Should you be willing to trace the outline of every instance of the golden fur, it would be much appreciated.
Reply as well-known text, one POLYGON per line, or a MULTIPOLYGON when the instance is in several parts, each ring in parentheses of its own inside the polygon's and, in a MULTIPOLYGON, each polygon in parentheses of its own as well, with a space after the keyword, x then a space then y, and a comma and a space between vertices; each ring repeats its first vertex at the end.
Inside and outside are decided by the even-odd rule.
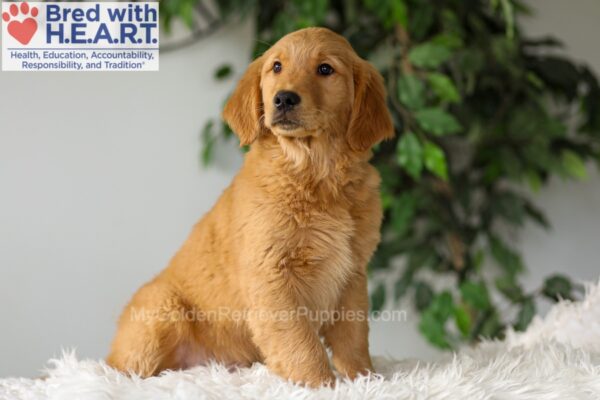
POLYGON ((308 28, 287 35, 251 64, 225 107, 223 116, 243 144, 252 144, 241 170, 210 212, 204 216, 166 269, 137 292, 123 313, 107 362, 116 368, 149 377, 163 370, 184 368, 213 359, 232 365, 247 366, 254 362, 264 362, 271 370, 284 378, 314 386, 332 383, 334 379, 322 337, 332 352, 333 366, 341 373, 353 378, 372 369, 368 348, 368 323, 365 318, 334 319, 329 317, 313 318, 296 311, 352 313, 365 316, 368 309, 366 266, 380 239, 379 231, 382 215, 378 191, 379 175, 368 162, 373 144, 393 135, 393 127, 385 101, 385 92, 381 76, 370 64, 358 57, 344 38, 324 28, 308 28), (302 98, 301 103, 288 114, 299 124, 288 130, 273 123, 274 113, 273 97, 279 90, 293 90, 302 98), (321 63, 329 63, 335 72, 327 77, 316 73, 321 63), (197 318, 201 315, 231 311, 231 315, 214 318, 197 318), (272 70, 276 60, 283 66, 278 74, 272 70), (233 317, 234 312, 246 313, 243 319, 233 317), (185 313, 195 318, 177 318, 185 313))

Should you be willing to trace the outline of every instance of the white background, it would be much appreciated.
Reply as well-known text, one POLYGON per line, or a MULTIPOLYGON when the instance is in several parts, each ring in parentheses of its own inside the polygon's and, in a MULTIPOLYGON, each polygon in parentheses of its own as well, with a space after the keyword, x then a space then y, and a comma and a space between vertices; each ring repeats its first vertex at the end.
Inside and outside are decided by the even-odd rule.
MULTIPOLYGON (((210 208, 242 163, 234 144, 218 154, 217 166, 204 171, 199 165, 200 129, 206 119, 219 114, 222 101, 235 82, 215 83, 211 73, 223 62, 232 62, 238 78, 250 56, 251 25, 243 24, 226 28, 209 39, 182 51, 161 56, 160 73, 0 73, 0 377, 10 375, 36 376, 49 357, 59 354, 61 347, 76 347, 80 356, 98 358, 106 355, 119 312, 135 290, 165 266, 186 237, 194 222, 210 208)), ((531 273, 526 279, 527 287, 536 287, 547 273, 564 270, 577 279, 594 280, 599 276, 598 250, 600 242, 600 178, 595 171, 585 183, 554 182, 537 197, 550 216, 555 230, 547 234, 529 226, 520 239, 531 273)), ((600 54, 596 51, 600 17, 600 3, 594 0, 547 0, 538 3, 538 19, 524 21, 525 30, 535 34, 554 33, 566 42, 570 54, 591 64, 600 74, 600 54)), ((414 320, 409 313, 409 323, 372 325, 372 353, 405 357, 433 358, 436 354, 414 331, 414 320)))

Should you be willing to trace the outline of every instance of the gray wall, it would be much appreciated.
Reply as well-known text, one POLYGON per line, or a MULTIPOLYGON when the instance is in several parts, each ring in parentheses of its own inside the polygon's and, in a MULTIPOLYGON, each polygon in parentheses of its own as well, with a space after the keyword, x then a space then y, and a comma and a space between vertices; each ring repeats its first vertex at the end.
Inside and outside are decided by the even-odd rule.
MULTIPOLYGON (((246 24, 229 28, 185 51, 162 55, 159 73, 0 73, 0 291, 0 376, 13 375, 35 376, 48 358, 59 353, 61 347, 76 347, 80 356, 98 358, 106 354, 119 312, 136 288, 163 268, 185 238, 193 223, 210 208, 242 162, 233 144, 219 154, 218 167, 204 170, 199 166, 200 128, 207 118, 218 115, 222 101, 234 82, 215 83, 210 75, 222 61, 232 62, 239 75, 248 61, 252 27, 246 24)), ((567 270, 574 278, 591 280, 598 277, 597 249, 600 232, 600 177, 595 173, 584 183, 555 182, 537 197, 552 218, 554 229, 549 235, 528 226, 520 240, 531 271, 526 283, 534 288, 548 272, 567 270)), ((524 21, 528 31, 537 34, 552 32, 565 40, 572 55, 587 61, 600 73, 600 56, 596 51, 600 17, 600 3, 593 0, 547 0, 539 3, 539 19, 524 21)), ((372 353, 402 357, 432 358, 436 355, 415 332, 413 314, 409 313, 409 323, 372 324, 372 353)))

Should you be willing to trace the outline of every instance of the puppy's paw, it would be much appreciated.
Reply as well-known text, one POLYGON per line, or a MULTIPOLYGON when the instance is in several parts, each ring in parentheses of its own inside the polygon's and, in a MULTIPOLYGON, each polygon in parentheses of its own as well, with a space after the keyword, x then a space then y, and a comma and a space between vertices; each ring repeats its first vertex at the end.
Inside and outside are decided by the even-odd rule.
POLYGON ((341 374, 351 380, 354 380, 360 376, 366 376, 370 375, 373 371, 369 369, 363 368, 359 369, 347 369, 343 372, 341 372, 341 374))
POLYGON ((330 387, 330 388, 334 387, 336 382, 336 378, 332 371, 329 371, 328 373, 317 375, 319 376, 311 376, 304 380, 301 380, 303 384, 310 388, 317 389, 323 387, 330 387))
POLYGON ((298 369, 294 371, 287 371, 287 373, 282 371, 273 371, 282 377, 294 383, 311 388, 332 387, 336 384, 336 378, 332 370, 329 368, 318 369, 307 367, 306 368, 298 369))
POLYGON ((371 363, 370 357, 366 356, 365 357, 353 359, 342 359, 334 357, 333 361, 336 369, 341 375, 353 380, 360 376, 366 376, 372 373, 374 370, 371 363))

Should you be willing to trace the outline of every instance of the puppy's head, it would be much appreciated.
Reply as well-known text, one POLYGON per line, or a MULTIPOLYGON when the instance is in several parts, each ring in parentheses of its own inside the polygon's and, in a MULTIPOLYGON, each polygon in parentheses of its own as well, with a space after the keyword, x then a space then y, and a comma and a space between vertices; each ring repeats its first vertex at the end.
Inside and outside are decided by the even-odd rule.
POLYGON ((350 45, 343 37, 323 28, 307 28, 290 34, 281 39, 263 55, 251 63, 225 107, 223 115, 243 145, 252 143, 259 135, 270 134, 291 138, 316 137, 327 135, 345 140, 354 151, 365 151, 381 140, 393 136, 393 125, 386 105, 383 79, 374 67, 356 55, 350 45))

